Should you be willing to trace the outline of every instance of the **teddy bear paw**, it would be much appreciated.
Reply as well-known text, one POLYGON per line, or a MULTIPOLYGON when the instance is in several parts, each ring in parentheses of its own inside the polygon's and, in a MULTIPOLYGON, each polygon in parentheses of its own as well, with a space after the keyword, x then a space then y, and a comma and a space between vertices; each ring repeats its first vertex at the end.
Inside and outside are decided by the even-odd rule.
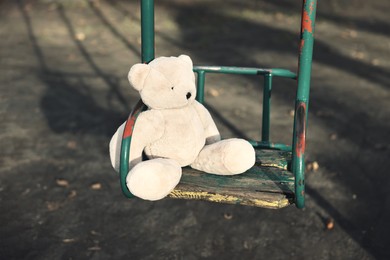
POLYGON ((254 165, 255 161, 255 151, 252 145, 248 142, 242 139, 233 138, 225 140, 226 144, 223 160, 225 166, 231 174, 238 174, 242 173, 246 171, 254 165))
POLYGON ((129 173, 126 180, 127 186, 130 192, 141 199, 153 201, 162 199, 168 195, 176 186, 179 182, 182 174, 182 168, 175 160, 159 158, 141 162, 135 166, 129 173))

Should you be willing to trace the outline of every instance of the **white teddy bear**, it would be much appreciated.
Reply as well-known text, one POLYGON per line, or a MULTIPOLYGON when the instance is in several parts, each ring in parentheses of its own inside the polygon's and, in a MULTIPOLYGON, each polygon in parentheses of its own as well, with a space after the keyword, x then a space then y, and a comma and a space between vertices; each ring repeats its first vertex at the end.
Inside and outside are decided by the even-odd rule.
MULTIPOLYGON (((130 70, 128 77, 130 83, 140 94, 142 101, 147 105, 148 109, 139 115, 133 130, 132 140, 130 148, 129 171, 126 181, 129 191, 137 197, 147 200, 159 200, 168 195, 180 181, 182 173, 182 167, 189 166, 198 170, 213 174, 224 175, 233 175, 243 173, 255 164, 255 152, 250 143, 242 139, 227 139, 222 141, 218 130, 208 110, 195 99, 196 89, 192 60, 189 56, 182 55, 178 57, 158 57, 148 64, 136 64, 130 70), (142 161, 143 151, 150 160, 142 161)), ((111 162, 115 170, 119 172, 120 164, 120 153, 121 143, 125 122, 118 129, 110 141, 110 154, 111 162)))

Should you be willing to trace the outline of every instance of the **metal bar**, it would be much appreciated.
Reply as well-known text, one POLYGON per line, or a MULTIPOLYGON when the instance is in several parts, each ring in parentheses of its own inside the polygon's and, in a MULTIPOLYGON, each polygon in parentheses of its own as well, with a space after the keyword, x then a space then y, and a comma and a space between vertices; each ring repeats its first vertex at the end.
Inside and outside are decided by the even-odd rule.
POLYGON ((131 143, 132 135, 136 120, 140 113, 146 109, 146 105, 140 99, 133 109, 128 118, 125 125, 123 133, 121 145, 120 162, 120 182, 122 191, 125 196, 129 198, 134 197, 128 189, 126 184, 126 180, 129 170, 130 147, 131 143))
POLYGON ((155 56, 154 47, 154 0, 141 0, 141 57, 143 63, 148 63, 153 60, 155 56))
POLYGON ((194 66, 193 70, 196 72, 203 71, 207 73, 214 73, 233 74, 256 75, 264 75, 271 74, 274 76, 289 78, 296 79, 297 75, 289 70, 278 68, 265 69, 261 68, 238 67, 222 66, 194 66))
POLYGON ((304 195, 305 197, 305 182, 304 175, 305 165, 306 127, 308 112, 308 108, 310 84, 311 70, 313 49, 315 21, 317 1, 315 0, 303 0, 302 11, 301 26, 300 45, 298 67, 298 84, 294 119, 293 142, 293 151, 292 170, 295 176, 295 203, 298 208, 303 208, 305 204, 304 195))
POLYGON ((264 75, 264 81, 263 98, 263 102, 262 123, 262 141, 264 141, 268 142, 270 139, 270 113, 271 101, 272 81, 272 74, 269 73, 264 75))
POLYGON ((269 142, 261 141, 248 140, 249 143, 255 148, 268 149, 273 150, 290 151, 290 153, 292 149, 291 146, 285 144, 279 143, 273 143, 269 142))
POLYGON ((198 75, 197 82, 197 91, 196 100, 201 103, 203 104, 204 102, 204 94, 205 76, 205 72, 203 71, 198 71, 197 74, 198 75))
MULTIPOLYGON (((197 100, 202 103, 204 102, 204 91, 205 77, 206 73, 238 74, 255 75, 264 75, 263 107, 262 130, 262 142, 252 141, 252 145, 256 148, 275 149, 279 149, 280 146, 272 146, 268 145, 270 137, 270 111, 271 101, 272 79, 274 75, 275 77, 274 71, 277 76, 295 79, 297 75, 292 72, 284 69, 272 69, 250 68, 245 67, 211 66, 194 66, 193 71, 197 73, 198 77, 197 86, 198 95, 197 93, 197 100)), ((282 150, 291 151, 291 146, 284 145, 285 147, 280 149, 282 150)))

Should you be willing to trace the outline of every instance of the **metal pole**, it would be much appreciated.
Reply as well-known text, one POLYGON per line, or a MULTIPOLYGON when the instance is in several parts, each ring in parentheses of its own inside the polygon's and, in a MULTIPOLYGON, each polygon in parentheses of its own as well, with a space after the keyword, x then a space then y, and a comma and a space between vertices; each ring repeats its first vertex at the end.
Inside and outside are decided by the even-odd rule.
POLYGON ((205 72, 203 71, 198 71, 197 74, 198 74, 197 83, 197 95, 196 97, 197 101, 203 104, 204 102, 204 94, 205 76, 205 72))
POLYGON ((295 203, 298 208, 303 208, 305 204, 304 195, 305 197, 305 182, 304 175, 305 165, 306 127, 308 112, 309 95, 312 59, 314 38, 315 18, 316 14, 317 0, 303 0, 301 26, 300 48, 299 53, 298 76, 298 85, 295 108, 293 144, 293 153, 292 170, 295 176, 295 203))
POLYGON ((154 49, 155 45, 154 38, 154 0, 141 0, 141 54, 143 63, 148 63, 154 59, 155 55, 154 49))
MULTIPOLYGON (((130 198, 134 196, 128 189, 126 184, 126 180, 129 169, 130 147, 132 135, 133 128, 135 124, 136 119, 141 112, 146 109, 146 107, 141 100, 139 100, 126 122, 122 138, 121 148, 120 163, 120 178, 121 188, 123 193, 126 197, 130 198)), ((143 63, 148 63, 154 59, 154 0, 141 0, 141 58, 143 63)))
POLYGON ((262 126, 262 141, 265 142, 269 142, 270 140, 270 113, 271 99, 272 79, 272 74, 269 73, 264 75, 264 79, 263 100, 263 105, 262 126))

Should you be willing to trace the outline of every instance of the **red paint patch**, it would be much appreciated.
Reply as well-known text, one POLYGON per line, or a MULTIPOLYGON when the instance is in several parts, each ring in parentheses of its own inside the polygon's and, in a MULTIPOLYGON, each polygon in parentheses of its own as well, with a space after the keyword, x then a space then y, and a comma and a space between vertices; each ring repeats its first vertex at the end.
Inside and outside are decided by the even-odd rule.
POLYGON ((307 32, 312 33, 313 31, 312 24, 312 20, 311 20, 309 15, 307 11, 305 10, 303 11, 302 20, 302 33, 306 30, 307 32))
POLYGON ((300 42, 299 52, 301 53, 303 49, 305 42, 304 38, 303 40, 302 38, 300 42))
POLYGON ((143 100, 139 100, 135 107, 128 118, 128 119, 126 122, 123 134, 122 139, 124 139, 131 136, 132 135, 136 120, 138 116, 142 111, 146 109, 146 105, 141 101, 143 100))
POLYGON ((298 143, 296 149, 297 155, 298 157, 302 157, 303 153, 304 155, 305 149, 305 137, 303 134, 298 136, 298 143))
POLYGON ((296 134, 297 141, 296 146, 296 153, 298 157, 302 157, 305 151, 305 146, 306 146, 305 142, 306 130, 306 105, 304 102, 300 102, 297 107, 296 112, 297 117, 296 134))
MULTIPOLYGON (((299 51, 299 56, 301 56, 305 42, 305 40, 303 39, 300 40, 299 51)), ((298 70, 297 74, 299 74, 300 66, 300 59, 298 59, 298 70)))
POLYGON ((135 124, 136 118, 134 115, 132 116, 127 120, 124 130, 123 135, 123 139, 130 137, 132 135, 134 126, 135 124))
POLYGON ((316 3, 312 2, 311 3, 309 8, 310 10, 310 15, 314 10, 314 4, 316 3))

